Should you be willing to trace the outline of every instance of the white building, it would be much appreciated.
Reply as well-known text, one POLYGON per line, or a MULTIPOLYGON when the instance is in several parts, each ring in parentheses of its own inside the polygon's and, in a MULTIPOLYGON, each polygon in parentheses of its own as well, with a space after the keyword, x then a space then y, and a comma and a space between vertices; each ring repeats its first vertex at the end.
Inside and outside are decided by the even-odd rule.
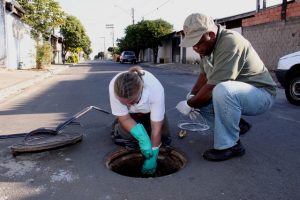
MULTIPOLYGON (((192 47, 187 48, 183 48, 179 46, 181 39, 182 35, 182 31, 176 31, 171 33, 162 41, 161 42, 162 44, 158 49, 157 63, 175 63, 194 64, 200 61, 200 57, 198 54, 193 51, 192 47)), ((140 53, 139 61, 150 62, 154 62, 153 59, 153 54, 152 49, 148 48, 141 52, 140 53)))
POLYGON ((16 1, 12 0, 0 0, 0 67, 11 69, 18 69, 35 68, 35 55, 36 53, 35 42, 30 36, 30 28, 21 22, 20 18, 24 13, 24 11, 20 5, 16 1))

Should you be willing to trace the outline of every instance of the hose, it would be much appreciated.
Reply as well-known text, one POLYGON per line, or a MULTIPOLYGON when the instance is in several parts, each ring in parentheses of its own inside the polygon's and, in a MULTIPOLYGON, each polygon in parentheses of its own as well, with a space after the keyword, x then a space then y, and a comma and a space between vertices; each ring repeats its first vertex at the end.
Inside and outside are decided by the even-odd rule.
POLYGON ((68 119, 64 122, 58 125, 54 130, 45 128, 39 128, 32 131, 28 133, 21 133, 5 135, 0 135, 0 139, 5 139, 14 138, 25 137, 26 139, 26 136, 34 134, 39 132, 48 133, 54 135, 58 134, 59 132, 60 131, 75 120, 82 116, 92 109, 108 114, 112 114, 111 113, 98 107, 94 106, 88 106, 81 111, 77 113, 68 119))

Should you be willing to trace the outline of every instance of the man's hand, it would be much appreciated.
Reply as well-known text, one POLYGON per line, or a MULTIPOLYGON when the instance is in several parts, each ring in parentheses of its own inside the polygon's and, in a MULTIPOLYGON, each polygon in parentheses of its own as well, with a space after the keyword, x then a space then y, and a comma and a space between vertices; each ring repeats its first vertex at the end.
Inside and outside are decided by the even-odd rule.
POLYGON ((192 110, 192 106, 191 108, 187 103, 187 100, 183 100, 185 101, 181 101, 177 104, 176 109, 181 113, 184 115, 188 115, 192 110))
POLYGON ((143 174, 147 174, 151 175, 155 173, 157 165, 157 160, 159 152, 159 147, 155 147, 151 150, 153 150, 153 153, 152 157, 149 158, 145 160, 142 168, 142 172, 143 174))
POLYGON ((148 159, 152 156, 153 152, 152 151, 152 147, 150 139, 147 133, 147 132, 142 124, 136 124, 130 131, 131 135, 136 139, 138 140, 139 145, 141 152, 146 159, 148 159))
POLYGON ((176 109, 181 113, 186 116, 190 116, 188 117, 192 120, 196 120, 198 118, 199 114, 199 109, 195 109, 191 107, 187 104, 187 100, 183 100, 185 101, 181 101, 177 104, 176 109))

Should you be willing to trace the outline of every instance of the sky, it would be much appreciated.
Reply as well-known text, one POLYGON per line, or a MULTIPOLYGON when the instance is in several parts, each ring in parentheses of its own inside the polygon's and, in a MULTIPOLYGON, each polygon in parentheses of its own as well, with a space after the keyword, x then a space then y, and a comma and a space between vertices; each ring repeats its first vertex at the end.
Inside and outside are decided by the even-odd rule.
MULTIPOLYGON (((85 28, 88 36, 90 37, 93 51, 91 55, 91 58, 100 51, 107 51, 107 48, 113 46, 113 37, 114 39, 114 46, 116 46, 116 39, 124 37, 124 31, 127 26, 133 23, 133 18, 135 23, 141 21, 142 19, 147 20, 163 19, 173 25, 173 31, 181 31, 185 19, 189 14, 197 12, 208 15, 214 18, 214 19, 227 17, 247 12, 256 10, 256 0, 83 0, 56 0, 60 5, 63 11, 70 15, 77 17, 85 28), (107 28, 107 25, 113 25, 114 28, 107 28)), ((282 3, 282 0, 266 0, 267 7, 282 3)))

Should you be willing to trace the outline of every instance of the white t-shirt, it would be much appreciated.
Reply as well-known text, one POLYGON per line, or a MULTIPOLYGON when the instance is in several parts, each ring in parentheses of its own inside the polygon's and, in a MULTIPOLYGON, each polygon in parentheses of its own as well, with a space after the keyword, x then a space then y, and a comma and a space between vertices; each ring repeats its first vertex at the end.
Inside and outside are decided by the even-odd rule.
POLYGON ((165 107, 164 88, 156 77, 151 73, 147 71, 143 70, 144 74, 142 77, 144 84, 141 98, 139 102, 129 107, 129 108, 125 105, 120 102, 116 96, 114 90, 114 86, 115 80, 118 76, 124 72, 119 73, 110 81, 109 88, 110 103, 112 112, 113 115, 118 116, 123 116, 129 113, 150 113, 150 117, 152 121, 163 121, 165 112, 165 107))

